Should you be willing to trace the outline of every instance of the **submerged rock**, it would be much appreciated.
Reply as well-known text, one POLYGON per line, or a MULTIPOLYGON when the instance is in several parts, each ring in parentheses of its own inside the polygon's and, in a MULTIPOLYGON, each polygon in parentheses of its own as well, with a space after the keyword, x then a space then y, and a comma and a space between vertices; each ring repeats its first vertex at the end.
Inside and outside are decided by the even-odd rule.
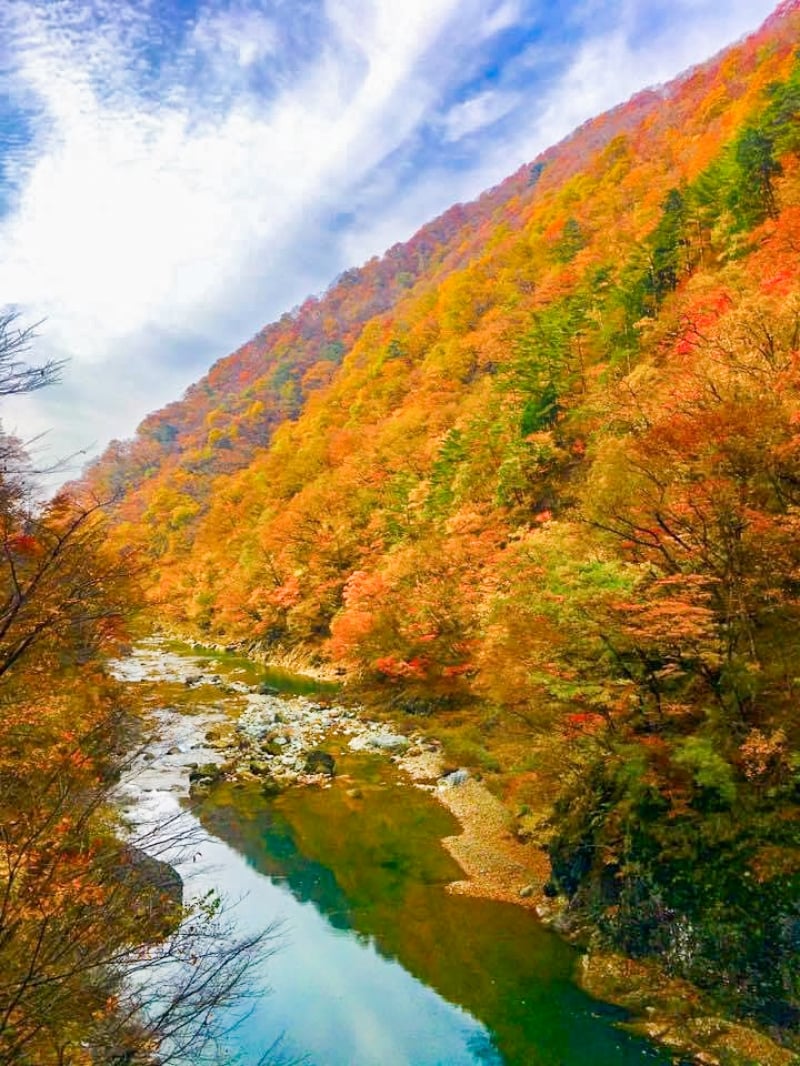
POLYGON ((277 696, 280 690, 273 685, 263 681, 257 685, 253 691, 258 695, 277 696))

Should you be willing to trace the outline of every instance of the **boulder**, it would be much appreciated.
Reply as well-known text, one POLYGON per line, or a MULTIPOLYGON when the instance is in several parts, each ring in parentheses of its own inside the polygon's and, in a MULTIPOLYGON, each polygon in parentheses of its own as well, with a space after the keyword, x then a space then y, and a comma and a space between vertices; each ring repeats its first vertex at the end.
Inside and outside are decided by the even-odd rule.
POLYGON ((141 922, 146 938, 166 936, 178 926, 182 917, 183 893, 183 882, 179 873, 168 863, 152 856, 139 847, 124 845, 121 852, 119 865, 114 872, 120 882, 127 885, 131 909, 136 918, 141 922))
POLYGON ((251 761, 249 764, 249 771, 256 776, 263 777, 270 775, 270 768, 267 763, 258 761, 251 761))
POLYGON ((168 863, 152 856, 142 849, 128 845, 123 851, 123 870, 125 878, 135 882, 140 886, 143 892, 158 892, 173 906, 180 907, 183 903, 183 882, 179 873, 168 863))
POLYGON ((385 733, 373 737, 370 746, 378 750, 394 752, 401 752, 406 750, 411 744, 405 736, 393 734, 385 733))

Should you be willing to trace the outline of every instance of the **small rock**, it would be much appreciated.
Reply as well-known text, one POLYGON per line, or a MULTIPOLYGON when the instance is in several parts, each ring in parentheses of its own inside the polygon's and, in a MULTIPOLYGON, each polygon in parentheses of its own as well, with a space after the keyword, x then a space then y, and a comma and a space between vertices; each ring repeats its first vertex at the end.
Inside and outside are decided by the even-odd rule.
POLYGON ((335 760, 333 755, 318 749, 308 752, 303 769, 305 773, 313 774, 322 773, 333 777, 335 773, 335 760))
POLYGON ((535 889, 533 885, 530 884, 525 886, 519 890, 519 894, 520 898, 529 898, 533 896, 535 889))
POLYGON ((270 766, 264 762, 252 761, 249 764, 249 768, 251 773, 257 776, 262 777, 266 776, 270 774, 270 766))
POLYGON ((223 771, 219 765, 215 763, 208 763, 191 770, 189 776, 190 785, 196 782, 213 783, 221 779, 223 775, 223 771))
POLYGON ((456 787, 462 785, 469 779, 470 775, 468 770, 461 768, 444 775, 440 780, 440 783, 448 787, 456 787))
POLYGON ((356 787, 356 788, 347 789, 346 794, 348 798, 355 799, 363 799, 363 793, 361 789, 356 787))
POLYGON ((274 686, 266 682, 261 682, 253 690, 256 694, 261 695, 275 696, 279 695, 280 690, 274 686))

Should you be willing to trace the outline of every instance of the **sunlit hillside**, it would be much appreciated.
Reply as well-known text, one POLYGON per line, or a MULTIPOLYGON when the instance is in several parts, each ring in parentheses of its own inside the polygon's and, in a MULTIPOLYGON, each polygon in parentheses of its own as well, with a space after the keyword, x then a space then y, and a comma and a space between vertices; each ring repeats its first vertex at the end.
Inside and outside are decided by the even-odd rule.
POLYGON ((527 828, 547 845, 554 871, 550 887, 603 942, 635 956, 657 956, 668 970, 710 990, 732 1011, 790 1031, 800 1017, 797 819, 800 647, 800 146, 800 2, 790 0, 753 36, 678 79, 588 123, 471 205, 457 206, 385 255, 349 272, 216 365, 182 399, 147 417, 132 442, 116 444, 89 470, 78 490, 113 505, 113 543, 137 548, 145 565, 152 621, 212 643, 241 643, 268 656, 295 652, 342 671, 359 697, 425 721, 452 741, 458 760, 498 777, 498 789, 524 779, 551 816, 527 828))

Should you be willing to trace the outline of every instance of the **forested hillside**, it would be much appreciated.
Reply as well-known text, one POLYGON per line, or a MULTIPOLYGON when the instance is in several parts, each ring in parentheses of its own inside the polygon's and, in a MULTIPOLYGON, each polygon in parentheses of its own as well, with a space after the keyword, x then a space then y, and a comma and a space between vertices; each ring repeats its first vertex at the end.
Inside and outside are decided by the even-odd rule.
POLYGON ((114 445, 89 471, 79 490, 102 500, 116 495, 112 541, 144 553, 153 619, 214 642, 254 642, 267 654, 295 648, 344 670, 354 691, 457 735, 459 758, 547 799, 549 815, 533 828, 547 844, 554 870, 549 890, 569 898, 571 915, 587 920, 604 942, 633 955, 658 956, 667 969, 713 991, 732 1011, 790 1031, 800 1018, 797 704, 800 673, 800 25, 800 3, 790 0, 755 35, 672 83, 592 121, 473 204, 455 207, 403 245, 351 272, 220 362, 179 401, 145 419, 133 442, 114 445))

